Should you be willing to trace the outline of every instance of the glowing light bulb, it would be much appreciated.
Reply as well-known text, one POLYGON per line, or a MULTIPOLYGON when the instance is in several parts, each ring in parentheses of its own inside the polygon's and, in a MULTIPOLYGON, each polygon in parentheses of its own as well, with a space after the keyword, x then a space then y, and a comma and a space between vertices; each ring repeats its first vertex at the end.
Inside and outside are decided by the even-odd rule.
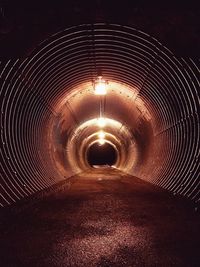
POLYGON ((99 140, 100 139, 104 139, 105 137, 105 133, 102 131, 98 133, 99 140))
POLYGON ((106 88, 106 81, 102 79, 102 76, 99 76, 95 82, 94 86, 95 90, 95 95, 105 95, 107 93, 106 88))
POLYGON ((105 127, 106 123, 106 122, 105 118, 101 118, 97 119, 97 125, 102 128, 105 127))
POLYGON ((105 139, 99 139, 98 141, 100 145, 104 145, 105 143, 105 139))

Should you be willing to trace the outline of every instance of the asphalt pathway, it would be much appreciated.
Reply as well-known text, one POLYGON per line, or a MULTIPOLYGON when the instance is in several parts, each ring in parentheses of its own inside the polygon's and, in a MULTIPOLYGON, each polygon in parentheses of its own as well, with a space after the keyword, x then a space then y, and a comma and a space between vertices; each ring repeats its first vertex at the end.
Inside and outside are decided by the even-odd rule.
POLYGON ((130 176, 113 169, 97 169, 93 172, 87 172, 73 178, 70 187, 58 192, 53 192, 44 199, 37 202, 2 223, 0 230, 0 267, 44 267, 48 266, 63 267, 91 267, 95 266, 108 267, 136 266, 141 267, 169 267, 173 266, 186 267, 200 267, 200 219, 199 212, 195 210, 192 204, 157 187, 149 184, 135 177, 130 176))

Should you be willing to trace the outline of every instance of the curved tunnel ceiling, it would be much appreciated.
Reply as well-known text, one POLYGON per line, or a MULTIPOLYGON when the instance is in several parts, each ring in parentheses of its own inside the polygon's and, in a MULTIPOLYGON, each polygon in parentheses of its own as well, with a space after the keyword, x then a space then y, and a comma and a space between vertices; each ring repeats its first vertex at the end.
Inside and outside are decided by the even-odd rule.
POLYGON ((200 134, 199 117, 199 74, 198 63, 190 59, 178 58, 154 38, 136 29, 120 25, 99 23, 79 25, 57 33, 39 45, 31 55, 25 59, 12 60, 5 62, 1 62, 0 68, 1 86, 1 169, 0 206, 8 205, 84 170, 90 167, 85 156, 90 145, 97 140, 97 135, 100 130, 96 122, 100 116, 114 122, 106 124, 103 128, 108 142, 115 146, 118 156, 116 167, 126 172, 162 187, 175 193, 183 195, 198 202, 200 198, 199 165, 200 134), (102 97, 94 95, 93 83, 100 71, 107 82, 108 94, 102 97))

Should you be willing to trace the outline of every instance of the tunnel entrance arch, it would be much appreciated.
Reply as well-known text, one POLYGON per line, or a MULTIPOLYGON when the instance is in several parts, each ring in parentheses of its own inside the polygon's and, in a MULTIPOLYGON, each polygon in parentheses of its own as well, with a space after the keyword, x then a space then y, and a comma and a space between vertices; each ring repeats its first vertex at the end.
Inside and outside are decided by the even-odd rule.
POLYGON ((87 160, 89 164, 91 167, 95 165, 107 165, 111 166, 115 164, 117 161, 117 153, 115 149, 112 145, 107 142, 106 143, 102 145, 97 142, 96 142, 90 146, 87 152, 87 160))

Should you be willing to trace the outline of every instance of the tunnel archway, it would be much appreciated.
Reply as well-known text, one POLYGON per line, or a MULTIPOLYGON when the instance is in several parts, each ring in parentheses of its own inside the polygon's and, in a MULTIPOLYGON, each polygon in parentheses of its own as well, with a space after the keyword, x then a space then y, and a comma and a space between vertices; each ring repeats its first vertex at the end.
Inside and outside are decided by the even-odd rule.
POLYGON ((105 144, 101 144, 98 142, 96 142, 90 146, 87 152, 87 158, 88 162, 92 167, 96 165, 106 165, 111 166, 115 164, 117 160, 117 155, 116 151, 112 145, 107 142, 103 143, 105 144))
POLYGON ((171 191, 188 197, 196 201, 200 199, 199 178, 200 125, 199 120, 199 75, 198 62, 188 59, 179 58, 154 38, 145 33, 131 27, 114 24, 97 23, 80 25, 68 28, 53 35, 42 43, 25 59, 10 60, 0 65, 1 87, 1 178, 0 205, 5 206, 50 186, 78 172, 84 171, 88 167, 85 163, 84 155, 88 138, 98 131, 95 125, 76 131, 84 122, 98 118, 100 114, 99 110, 100 104, 99 98, 94 95, 92 84, 101 68, 104 77, 108 82, 108 93, 101 102, 103 108, 104 116, 119 122, 120 128, 107 126, 106 131, 116 141, 116 145, 121 149, 118 167, 122 170, 171 191))

